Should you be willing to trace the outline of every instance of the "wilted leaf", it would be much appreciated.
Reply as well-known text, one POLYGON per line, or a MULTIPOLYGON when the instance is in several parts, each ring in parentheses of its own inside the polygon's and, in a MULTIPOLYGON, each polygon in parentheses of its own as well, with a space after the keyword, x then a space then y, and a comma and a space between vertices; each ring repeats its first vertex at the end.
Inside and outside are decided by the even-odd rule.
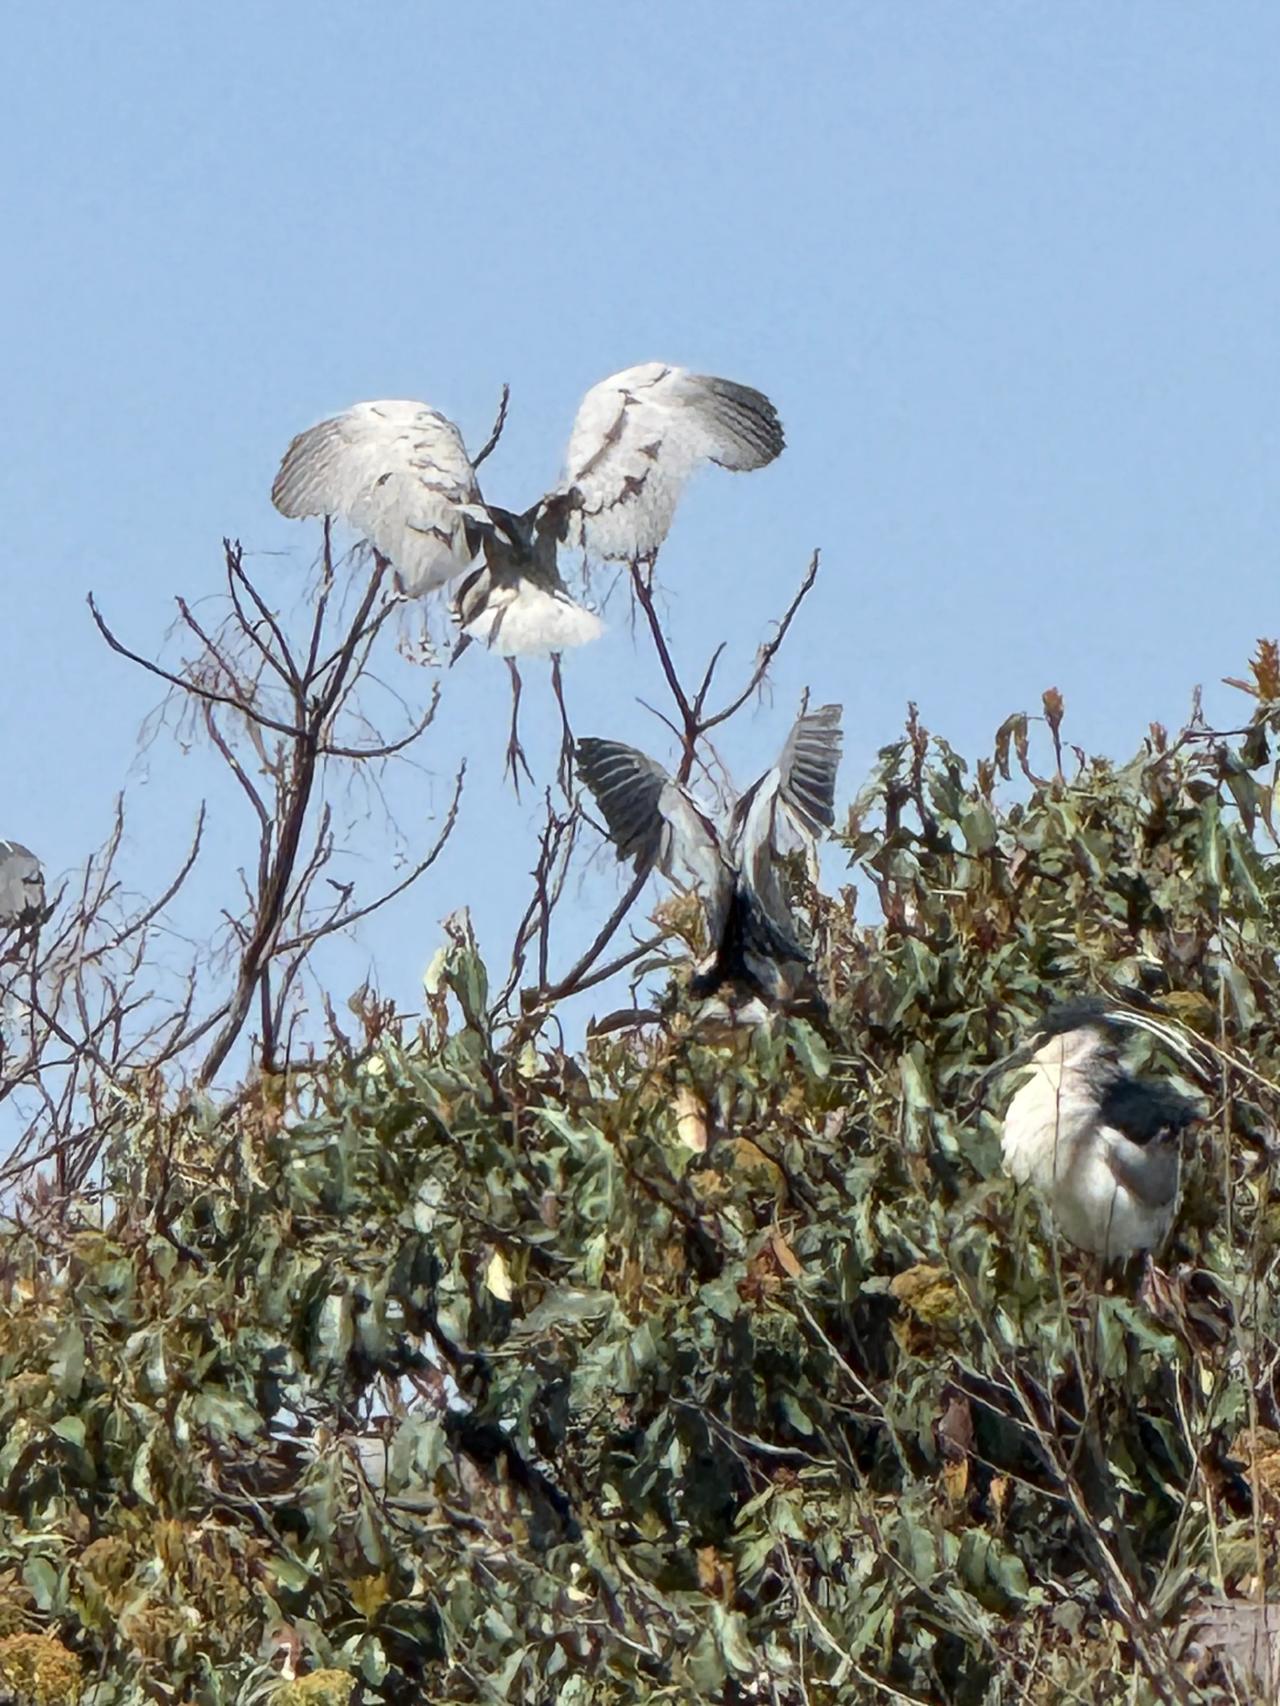
POLYGON ((485 1270, 485 1283, 487 1290, 501 1301, 510 1302, 513 1296, 510 1276, 505 1259, 500 1249, 495 1248, 490 1257, 485 1270))
POLYGON ((707 1127, 704 1107, 698 1097, 685 1085, 677 1087, 675 1102, 676 1130, 681 1143, 696 1154, 705 1152, 707 1145, 707 1127))

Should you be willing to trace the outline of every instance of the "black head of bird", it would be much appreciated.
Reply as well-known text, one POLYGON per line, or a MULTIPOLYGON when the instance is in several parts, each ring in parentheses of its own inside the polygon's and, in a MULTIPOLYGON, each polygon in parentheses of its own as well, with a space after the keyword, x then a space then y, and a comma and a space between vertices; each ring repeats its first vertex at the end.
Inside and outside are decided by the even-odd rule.
POLYGON ((1152 1016, 1088 997, 1051 1010, 1029 1045, 1004 1064, 1030 1068, 1009 1104, 1003 1124, 1002 1155, 1006 1171, 1020 1183, 1033 1185, 1044 1197, 1062 1234, 1079 1248, 1108 1259, 1157 1248, 1168 1234, 1176 1211, 1180 1186, 1182 1137, 1202 1117, 1199 1107, 1166 1079, 1136 1074, 1123 1061, 1125 1033, 1137 1029, 1154 1035, 1198 1074, 1204 1068, 1182 1030, 1152 1016))
POLYGON ((774 766, 740 796, 723 823, 651 758, 618 742, 587 738, 577 743, 577 771, 599 804, 620 859, 633 859, 636 869, 659 868, 675 887, 696 891, 704 908, 708 954, 689 987, 695 996, 710 995, 725 984, 739 986, 773 1004, 788 999, 811 965, 780 877, 779 860, 798 845, 814 858, 819 838, 833 823, 835 783, 842 741, 841 708, 831 704, 800 716, 774 766))

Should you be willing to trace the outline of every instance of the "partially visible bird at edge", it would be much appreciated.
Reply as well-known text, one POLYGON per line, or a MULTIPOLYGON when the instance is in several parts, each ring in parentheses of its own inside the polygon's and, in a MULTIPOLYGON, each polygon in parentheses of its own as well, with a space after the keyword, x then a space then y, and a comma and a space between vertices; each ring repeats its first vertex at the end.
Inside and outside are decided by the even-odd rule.
POLYGON ((549 654, 567 742, 571 740, 558 677, 561 652, 596 639, 604 629, 600 617, 570 596, 558 564, 560 547, 578 548, 586 559, 652 561, 668 532, 683 487, 697 467, 709 462, 736 472, 758 468, 774 460, 785 446, 781 424, 770 399, 751 387, 655 361, 623 370, 594 386, 583 397, 570 435, 564 477, 556 487, 520 514, 486 502, 460 431, 453 421, 423 402, 389 400, 360 403, 296 436, 284 456, 272 488, 273 503, 286 517, 335 516, 349 522, 392 566, 400 592, 415 599, 456 581, 452 610, 463 636, 454 658, 477 639, 507 659, 513 682, 513 720, 507 765, 525 764, 516 732, 520 686, 516 657, 549 654))
POLYGON ((677 889, 696 892, 703 906, 708 951, 688 986, 693 997, 711 997, 726 986, 773 1009, 811 998, 812 956, 801 935, 785 890, 780 862, 791 850, 803 849, 815 874, 817 842, 833 825, 835 785, 842 745, 841 706, 827 705, 799 716, 776 763, 736 800, 722 823, 656 761, 633 748, 610 740, 583 738, 577 745, 577 773, 598 802, 620 860, 633 860, 636 871, 658 868, 677 889))
POLYGON ((16 841, 0 839, 0 931, 29 926, 40 921, 45 905, 45 893, 43 873, 39 861, 29 849, 16 841))

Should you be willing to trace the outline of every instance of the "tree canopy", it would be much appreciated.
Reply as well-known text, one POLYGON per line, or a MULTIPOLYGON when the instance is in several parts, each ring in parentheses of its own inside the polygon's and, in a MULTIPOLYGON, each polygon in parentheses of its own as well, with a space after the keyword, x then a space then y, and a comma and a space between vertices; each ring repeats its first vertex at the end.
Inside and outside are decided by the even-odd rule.
MULTIPOLYGON (((1267 1670, 1280 1476, 1280 1330, 1273 1285, 1280 1221, 1270 1195, 1280 1063, 1272 750, 1280 720, 1280 669, 1268 644, 1254 657, 1243 729, 1152 730, 1123 765, 1073 749, 1060 697, 1007 721, 973 764, 912 716, 837 823, 851 885, 825 895, 796 861, 789 880, 811 926, 827 1009, 748 1024, 708 1019, 686 991, 698 909, 668 900, 626 961, 657 1005, 615 1009, 571 1048, 553 1024, 560 991, 546 969, 519 999, 536 948, 537 907, 504 991, 482 963, 465 913, 454 914, 413 1023, 364 990, 322 1048, 291 1054, 277 1022, 232 1095, 145 1067, 145 1053, 104 1066, 104 1031, 92 1032, 93 1119, 23 1161, 0 1244, 0 1683, 18 1700, 133 1702, 768 1702, 1227 1701, 1267 1670), (1000 1172, 1001 1061, 1055 998, 1085 990, 1143 993, 1196 1035, 1215 1064, 1205 1128, 1187 1150, 1182 1210, 1160 1263, 1103 1270, 1058 1241, 1039 1203, 1000 1172)), ((230 998, 244 1023, 282 936, 248 942, 230 998)), ((550 911, 564 819, 549 808, 541 894, 550 911)), ((9 1043, 2 1070, 39 1084, 60 1019, 34 1063, 9 1043)), ((35 1014, 56 1019, 13 951, 6 964, 35 1014)), ((712 672, 698 695, 677 695, 691 755, 712 672)))

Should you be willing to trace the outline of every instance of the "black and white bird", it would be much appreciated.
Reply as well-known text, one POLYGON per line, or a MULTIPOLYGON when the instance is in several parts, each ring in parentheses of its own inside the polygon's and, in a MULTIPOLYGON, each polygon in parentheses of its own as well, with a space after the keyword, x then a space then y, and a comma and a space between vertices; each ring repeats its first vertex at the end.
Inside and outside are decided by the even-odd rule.
POLYGON ((653 361, 624 370, 592 387, 583 397, 571 432, 563 480, 521 515, 486 503, 460 431, 447 417, 425 403, 393 400, 360 403, 296 436, 286 452, 272 487, 273 504, 287 517, 327 515, 344 519, 390 561, 403 593, 414 598, 456 581, 454 613, 465 635, 509 657, 558 652, 593 640, 603 631, 600 619, 569 596, 557 560, 562 543, 598 560, 651 559, 667 535, 680 494, 693 471, 707 462, 737 471, 759 468, 777 457, 785 445, 781 425, 770 399, 750 387, 653 361))
POLYGON ((689 986, 695 996, 711 995, 725 984, 741 987, 775 1005, 793 998, 809 970, 812 957, 800 939, 778 865, 784 854, 802 847, 815 865, 817 842, 833 824, 835 783, 842 749, 841 706, 831 704, 799 716, 775 765, 736 799, 723 825, 659 764, 634 748, 611 741, 584 737, 577 745, 577 771, 599 804, 620 859, 632 859, 636 870, 658 868, 676 888, 697 893, 704 909, 708 953, 689 986))
POLYGON ((25 846, 13 841, 0 839, 0 931, 27 926, 39 920, 44 909, 45 895, 43 872, 37 859, 25 846))
POLYGON ((1199 1075, 1203 1069, 1193 1047, 1179 1028, 1100 999, 1085 998, 1052 1009, 1030 1044, 1002 1066, 1005 1070, 1028 1064, 1031 1070, 1010 1101, 1003 1123, 1002 1154, 1005 1170, 1019 1183, 1032 1185, 1047 1202, 1062 1234, 1079 1248, 1108 1260, 1158 1248, 1172 1227, 1180 1192, 1182 1138, 1202 1116, 1199 1107, 1167 1080, 1134 1074, 1123 1061, 1125 1031, 1134 1028, 1153 1034, 1199 1075))

